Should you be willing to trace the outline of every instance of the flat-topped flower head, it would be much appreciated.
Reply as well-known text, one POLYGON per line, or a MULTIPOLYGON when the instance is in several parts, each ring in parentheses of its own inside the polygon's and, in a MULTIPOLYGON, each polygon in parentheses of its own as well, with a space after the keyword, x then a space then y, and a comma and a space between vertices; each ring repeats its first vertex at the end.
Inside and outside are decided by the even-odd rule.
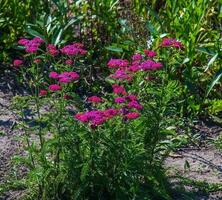
POLYGON ((49 75, 49 77, 54 79, 58 79, 59 74, 58 73, 53 71, 54 72, 50 72, 49 75))
POLYGON ((90 96, 92 97, 88 97, 87 100, 88 101, 94 103, 101 103, 103 101, 102 98, 95 96, 90 96))
POLYGON ((137 102, 139 101, 134 100, 132 101, 127 104, 128 108, 134 108, 138 110, 142 110, 143 108, 143 106, 139 103, 137 102))
POLYGON ((136 112, 131 112, 125 115, 127 119, 135 119, 139 117, 140 117, 140 113, 136 112))
POLYGON ((110 77, 118 80, 125 80, 129 81, 132 80, 132 76, 128 74, 127 73, 125 70, 126 69, 117 69, 114 74, 111 74, 110 77))
POLYGON ((50 56, 55 56, 59 54, 59 50, 57 50, 56 46, 53 44, 48 44, 47 46, 47 50, 48 54, 52 55, 50 56))
POLYGON ((47 95, 47 90, 40 90, 39 93, 40 96, 44 96, 47 95))
POLYGON ((49 77, 55 79, 59 80, 58 81, 58 82, 63 83, 69 83, 78 79, 80 78, 78 77, 80 77, 78 73, 74 72, 64 72, 60 74, 59 74, 56 72, 50 72, 49 77))
POLYGON ((109 68, 123 68, 128 66, 129 64, 128 60, 118 59, 110 59, 107 65, 108 65, 109 68))
POLYGON ((126 95, 127 93, 124 87, 116 84, 114 84, 113 86, 112 84, 113 92, 113 93, 118 94, 126 95))
POLYGON ((23 60, 17 59, 16 58, 13 62, 13 65, 16 67, 18 67, 22 65, 23 64, 23 60))
POLYGON ((37 37, 33 38, 32 40, 30 40, 23 38, 18 41, 18 44, 23 46, 25 47, 25 51, 28 53, 33 53, 37 52, 38 49, 43 42, 44 44, 44 40, 39 37, 37 37))
POLYGON ((173 47, 181 49, 183 48, 183 44, 179 41, 174 38, 170 38, 167 37, 163 38, 163 39, 160 45, 160 46, 165 47, 173 47))
POLYGON ((64 46, 61 50, 60 48, 61 53, 69 56, 84 55, 88 52, 87 51, 83 49, 83 45, 80 43, 74 43, 72 44, 64 46))
POLYGON ((127 100, 123 97, 116 97, 114 100, 115 103, 120 104, 127 102, 125 101, 127 100))
POLYGON ((162 63, 153 61, 154 60, 147 60, 141 63, 141 68, 143 71, 152 70, 156 70, 162 68, 162 63))
POLYGON ((142 55, 138 53, 137 53, 133 55, 132 58, 133 61, 138 61, 142 60, 142 55))
POLYGON ((74 62, 70 59, 67 59, 65 62, 66 65, 72 65, 73 63, 74 62))
POLYGON ((56 84, 53 84, 49 86, 49 90, 52 91, 57 91, 62 90, 62 87, 60 85, 56 84))
POLYGON ((148 57, 152 58, 156 56, 158 54, 154 51, 150 50, 144 50, 145 55, 148 57))

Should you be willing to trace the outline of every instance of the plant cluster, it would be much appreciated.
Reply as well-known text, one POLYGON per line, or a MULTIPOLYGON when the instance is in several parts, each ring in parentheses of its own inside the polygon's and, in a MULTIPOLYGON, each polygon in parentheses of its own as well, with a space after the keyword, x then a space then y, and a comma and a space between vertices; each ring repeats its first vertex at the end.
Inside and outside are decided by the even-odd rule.
MULTIPOLYGON (((21 82, 30 87, 30 95, 22 97, 15 97, 15 106, 22 119, 21 126, 25 132, 24 139, 29 157, 17 159, 26 164, 29 170, 26 180, 29 188, 36 188, 31 191, 29 198, 50 199, 126 199, 134 198, 139 199, 144 198, 153 199, 157 198, 170 199, 170 194, 167 189, 162 162, 173 146, 164 141, 171 140, 175 134, 173 130, 167 130, 171 125, 173 119, 178 118, 175 103, 180 95, 176 92, 178 85, 176 81, 169 80, 164 63, 156 51, 146 50, 142 53, 135 53, 130 60, 125 59, 113 58, 108 61, 107 66, 111 73, 107 78, 112 92, 104 90, 100 93, 89 96, 87 93, 80 95, 78 89, 83 77, 76 64, 78 59, 87 52, 80 43, 72 43, 59 49, 39 38, 29 40, 22 38, 18 43, 23 46, 26 53, 23 60, 17 59, 13 62, 15 68, 20 75, 21 82), (45 66, 50 58, 51 62, 47 68, 45 66), (29 117, 24 113, 29 110, 29 117)), ((160 44, 160 48, 182 48, 182 44, 175 39, 165 38, 160 44)))

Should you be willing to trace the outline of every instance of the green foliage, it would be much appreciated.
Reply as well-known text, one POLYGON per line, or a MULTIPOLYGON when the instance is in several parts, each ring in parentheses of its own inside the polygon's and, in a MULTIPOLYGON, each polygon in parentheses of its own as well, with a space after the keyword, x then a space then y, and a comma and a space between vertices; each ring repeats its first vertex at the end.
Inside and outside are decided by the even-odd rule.
POLYGON ((11 48, 18 38, 19 37, 23 36, 23 35, 25 31, 25 27, 26 23, 32 21, 32 22, 36 21, 37 17, 41 15, 41 13, 48 10, 47 1, 29 0, 0 0, 0 36, 1 34, 0 41, 0 45, 1 49, 0 60, 5 61, 9 59, 9 55, 13 57, 13 55, 11 51, 11 48))

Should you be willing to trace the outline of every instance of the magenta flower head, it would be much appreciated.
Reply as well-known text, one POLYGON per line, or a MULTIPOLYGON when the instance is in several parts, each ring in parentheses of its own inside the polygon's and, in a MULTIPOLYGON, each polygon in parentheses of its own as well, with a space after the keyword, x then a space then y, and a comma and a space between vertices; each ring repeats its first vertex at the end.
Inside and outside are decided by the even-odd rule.
POLYGON ((128 80, 128 81, 132 80, 132 76, 126 73, 125 69, 117 69, 114 74, 111 74, 110 77, 111 77, 118 80, 128 80))
POLYGON ((117 109, 110 108, 105 110, 104 110, 103 114, 105 114, 103 115, 109 119, 119 114, 119 110, 117 109))
POLYGON ((102 98, 95 96, 90 96, 92 97, 88 97, 87 100, 87 101, 95 103, 101 103, 103 101, 102 98))
POLYGON ((72 65, 73 63, 74 62, 70 59, 67 59, 65 62, 66 65, 72 65))
POLYGON ((36 37, 31 40, 32 42, 40 45, 40 44, 44 43, 44 40, 43 39, 39 37, 36 37))
POLYGON ((107 65, 108 65, 109 68, 123 68, 128 66, 129 64, 128 60, 118 59, 110 59, 107 65))
POLYGON ((37 64, 41 62, 41 59, 37 59, 39 58, 33 60, 33 62, 37 64))
POLYGON ((164 38, 163 39, 163 40, 160 45, 160 46, 165 47, 173 47, 181 49, 184 47, 182 43, 178 41, 174 38, 170 38, 166 37, 164 38))
POLYGON ((20 45, 24 46, 28 44, 29 42, 29 40, 24 38, 23 38, 19 40, 18 43, 20 45))
POLYGON ((38 48, 37 46, 27 46, 26 48, 26 52, 29 53, 33 53, 37 52, 38 48))
POLYGON ((149 50, 144 50, 144 52, 146 56, 151 58, 156 56, 158 54, 156 52, 149 50))
POLYGON ((125 88, 122 86, 120 86, 116 84, 114 84, 113 86, 112 84, 113 92, 113 93, 118 94, 126 95, 127 94, 125 88))
POLYGON ((89 120, 87 116, 88 115, 86 115, 83 113, 78 113, 73 117, 76 119, 82 122, 88 122, 89 120))
POLYGON ((47 95, 47 90, 40 90, 39 94, 40 96, 44 96, 47 95))
POLYGON ((150 70, 154 69, 153 68, 154 63, 155 65, 155 61, 151 60, 147 60, 141 63, 141 69, 145 71, 150 70))
POLYGON ((140 115, 140 113, 136 112, 131 112, 125 115, 127 119, 135 119, 139 117, 140 115))
POLYGON ((62 87, 60 85, 56 84, 53 84, 49 86, 49 90, 52 91, 57 91, 62 90, 62 87))
POLYGON ((162 63, 158 62, 157 62, 155 63, 154 63, 152 67, 154 69, 152 70, 161 69, 163 67, 162 63))
POLYGON ((134 100, 130 102, 129 102, 127 106, 129 107, 127 108, 134 108, 138 110, 142 110, 143 108, 144 107, 135 100, 134 100))
POLYGON ((49 77, 54 79, 58 79, 59 78, 59 74, 58 73, 53 71, 54 72, 50 72, 49 77))
POLYGON ((142 55, 137 53, 138 54, 134 54, 132 57, 133 62, 134 61, 138 61, 142 60, 142 55))
POLYGON ((130 101, 137 101, 137 99, 138 99, 136 95, 131 94, 127 96, 126 99, 130 101))
POLYGON ((47 51, 51 56, 55 56, 59 54, 59 50, 57 50, 56 46, 52 44, 48 44, 47 47, 47 51))
POLYGON ((87 51, 83 49, 83 45, 79 43, 72 43, 74 44, 64 46, 61 50, 60 48, 61 53, 69 56, 84 55, 88 52, 87 51))
POLYGON ((126 99, 123 97, 116 97, 114 100, 114 102, 119 104, 124 103, 125 103, 126 99))
POLYGON ((140 64, 138 61, 134 61, 131 66, 130 65, 127 69, 127 71, 135 73, 136 72, 140 70, 141 69, 140 64))
POLYGON ((16 67, 18 67, 22 65, 23 64, 23 60, 17 59, 16 58, 13 62, 13 65, 16 67))
MULTIPOLYGON (((68 76, 73 80, 75 80, 79 79, 80 76, 79 75, 77 72, 68 72, 68 76)), ((64 71, 64 73, 65 73, 65 72, 64 71)))
POLYGON ((68 77, 62 77, 60 74, 59 79, 59 83, 70 83, 72 80, 68 77))

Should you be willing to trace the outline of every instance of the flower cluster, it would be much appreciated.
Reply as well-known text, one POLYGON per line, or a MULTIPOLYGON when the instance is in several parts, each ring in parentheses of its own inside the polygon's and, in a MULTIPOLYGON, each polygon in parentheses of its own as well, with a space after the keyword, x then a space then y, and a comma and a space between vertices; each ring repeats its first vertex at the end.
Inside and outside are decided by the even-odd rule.
POLYGON ((54 79, 58 80, 59 83, 69 83, 78 79, 79 79, 80 76, 79 75, 77 72, 64 72, 60 74, 59 74, 56 72, 50 72, 49 77, 54 79))
POLYGON ((13 65, 16 67, 18 67, 22 65, 23 64, 23 60, 17 59, 16 58, 13 62, 13 65))
POLYGON ((103 101, 102 98, 96 96, 92 96, 87 99, 88 102, 97 103, 101 103, 103 101))
POLYGON ((104 110, 95 110, 89 111, 82 113, 78 113, 73 117, 82 122, 87 122, 91 124, 93 126, 97 126, 102 124, 108 120, 119 114, 119 111, 115 109, 111 108, 104 110))
POLYGON ((148 57, 152 58, 156 56, 158 54, 154 51, 148 50, 144 50, 145 55, 148 57))
POLYGON ((109 68, 124 68, 128 66, 129 64, 128 60, 118 59, 111 59, 108 63, 109 68))
POLYGON ((148 59, 144 61, 143 62, 143 57, 141 54, 137 53, 132 56, 132 60, 131 64, 128 60, 120 59, 111 59, 107 64, 109 68, 115 69, 114 73, 110 75, 110 77, 120 81, 127 80, 125 81, 130 81, 133 79, 134 73, 140 71, 157 70, 162 68, 163 67, 161 63, 154 60, 152 59, 158 54, 154 51, 150 50, 144 50, 144 53, 147 58, 148 56, 148 59))
POLYGON ((80 55, 84 55, 88 52, 87 51, 83 49, 83 45, 79 43, 72 43, 74 44, 64 46, 60 51, 61 51, 61 53, 69 56, 80 55))
POLYGON ((113 85, 112 86, 114 95, 115 94, 127 95, 127 93, 124 87, 116 84, 115 84, 113 85))
POLYGON ((23 38, 18 41, 18 44, 23 46, 25 47, 25 51, 28 53, 33 53, 37 52, 38 49, 43 42, 44 44, 44 40, 38 37, 36 37, 30 40, 23 38))
POLYGON ((52 55, 50 56, 55 56, 59 54, 59 50, 57 50, 56 46, 52 44, 48 44, 47 46, 47 50, 48 54, 52 55))
POLYGON ((118 80, 125 80, 129 81, 132 80, 132 76, 127 73, 124 69, 117 69, 114 74, 111 74, 110 77, 118 80))
POLYGON ((171 38, 165 37, 161 43, 160 46, 165 47, 176 47, 174 48, 182 49, 183 48, 183 44, 179 41, 178 42, 175 38, 171 38))

